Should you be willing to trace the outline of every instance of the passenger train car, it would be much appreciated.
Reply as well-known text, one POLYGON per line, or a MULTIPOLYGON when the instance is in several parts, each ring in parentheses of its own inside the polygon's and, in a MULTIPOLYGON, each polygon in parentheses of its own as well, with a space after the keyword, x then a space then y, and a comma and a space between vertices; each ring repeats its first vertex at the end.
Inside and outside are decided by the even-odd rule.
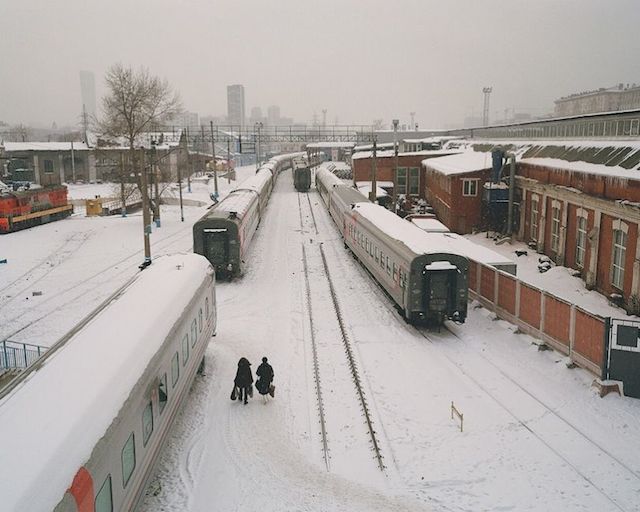
POLYGON ((240 276, 244 269, 244 261, 254 234, 262 218, 275 182, 280 172, 291 168, 293 158, 300 157, 304 153, 293 153, 274 157, 261 167, 254 175, 243 182, 193 225, 194 252, 205 256, 215 269, 219 278, 240 276))
POLYGON ((216 328, 215 273, 205 258, 192 254, 160 257, 107 300, 97 315, 54 345, 48 352, 13 383, 0 392, 0 430, 4 438, 0 468, 0 509, 8 511, 51 512, 112 512, 133 510, 142 497, 172 423, 184 402, 198 369, 203 367, 205 350, 216 328))
POLYGON ((306 158, 302 159, 293 159, 293 170, 292 170, 294 189, 300 192, 307 192, 311 185, 311 168, 306 158))
POLYGON ((341 232, 347 246, 394 301, 409 323, 423 322, 440 324, 447 318, 461 323, 466 319, 468 288, 467 281, 468 259, 460 253, 449 239, 443 233, 426 233, 380 206, 370 203, 364 195, 335 177, 326 164, 316 173, 316 184, 331 216, 341 232))

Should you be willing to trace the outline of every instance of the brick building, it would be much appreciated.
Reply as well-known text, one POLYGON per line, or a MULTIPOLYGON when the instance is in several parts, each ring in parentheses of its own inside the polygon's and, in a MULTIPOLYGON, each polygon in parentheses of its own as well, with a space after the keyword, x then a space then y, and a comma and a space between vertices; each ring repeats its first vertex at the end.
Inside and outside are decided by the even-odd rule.
POLYGON ((608 295, 619 295, 629 312, 640 312, 640 246, 637 241, 640 214, 640 143, 634 142, 601 143, 582 143, 581 147, 553 145, 535 146, 526 151, 518 165, 517 186, 522 192, 519 238, 536 246, 538 252, 546 254, 558 264, 578 270, 588 286, 608 295))
MULTIPOLYGON (((640 245, 638 241, 638 227, 640 223, 640 142, 579 141, 568 142, 501 141, 501 148, 518 154, 515 196, 516 237, 536 248, 539 253, 547 255, 557 264, 577 270, 590 288, 619 300, 630 313, 640 313, 640 245)), ((491 149, 496 145, 486 142, 468 142, 469 147, 479 150, 423 161, 427 200, 434 208, 440 220, 452 231, 463 234, 483 225, 482 189, 491 178, 491 149)))
MULTIPOLYGON (((399 153, 397 161, 397 175, 395 166, 396 162, 393 150, 385 150, 376 152, 376 180, 380 182, 392 182, 394 190, 393 194, 404 194, 412 198, 425 198, 425 189, 426 183, 423 169, 421 164, 423 160, 454 154, 458 152, 457 150, 432 150, 409 153, 399 153)), ((359 182, 372 181, 373 156, 371 151, 356 152, 352 157, 353 182, 359 182)))
POLYGON ((424 171, 426 190, 426 199, 434 209, 439 219, 451 230, 460 234, 470 233, 482 225, 482 192, 484 183, 490 181, 492 164, 491 153, 468 151, 463 153, 431 159, 422 160, 422 166, 424 171))

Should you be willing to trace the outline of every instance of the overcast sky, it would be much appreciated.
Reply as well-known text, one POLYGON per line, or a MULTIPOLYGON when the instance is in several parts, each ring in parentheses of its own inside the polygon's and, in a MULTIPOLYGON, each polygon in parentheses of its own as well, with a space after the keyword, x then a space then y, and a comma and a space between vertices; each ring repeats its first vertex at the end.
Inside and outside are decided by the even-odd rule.
POLYGON ((422 128, 437 128, 460 122, 467 116, 482 114, 483 86, 492 86, 491 118, 502 117, 506 108, 536 115, 552 111, 554 99, 577 91, 640 81, 640 0, 152 0, 0 0, 0 120, 11 123, 78 123, 81 108, 79 70, 86 69, 95 72, 98 97, 102 96, 104 71, 114 62, 148 67, 151 73, 165 78, 180 92, 185 109, 204 115, 226 115, 226 84, 241 83, 245 86, 247 116, 252 106, 280 105, 282 115, 306 122, 326 108, 328 123, 370 123, 378 117, 388 124, 395 117, 408 124, 411 110, 422 128))

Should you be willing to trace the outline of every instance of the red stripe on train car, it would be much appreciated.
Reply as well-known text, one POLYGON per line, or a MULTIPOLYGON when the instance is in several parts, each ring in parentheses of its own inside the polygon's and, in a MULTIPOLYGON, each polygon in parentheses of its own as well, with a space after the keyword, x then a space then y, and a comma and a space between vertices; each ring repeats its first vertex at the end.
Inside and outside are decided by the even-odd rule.
POLYGON ((71 485, 68 492, 71 494, 76 502, 78 512, 94 512, 94 491, 92 478, 90 473, 83 467, 81 467, 76 474, 71 485))

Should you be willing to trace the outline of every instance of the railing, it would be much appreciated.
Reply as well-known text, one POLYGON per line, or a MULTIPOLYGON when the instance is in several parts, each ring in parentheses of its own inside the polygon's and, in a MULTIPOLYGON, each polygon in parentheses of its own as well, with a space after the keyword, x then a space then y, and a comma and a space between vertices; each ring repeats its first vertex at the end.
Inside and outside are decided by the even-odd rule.
POLYGON ((5 340, 0 343, 0 370, 6 370, 15 368, 19 368, 23 369, 28 367, 47 351, 47 347, 5 340))

